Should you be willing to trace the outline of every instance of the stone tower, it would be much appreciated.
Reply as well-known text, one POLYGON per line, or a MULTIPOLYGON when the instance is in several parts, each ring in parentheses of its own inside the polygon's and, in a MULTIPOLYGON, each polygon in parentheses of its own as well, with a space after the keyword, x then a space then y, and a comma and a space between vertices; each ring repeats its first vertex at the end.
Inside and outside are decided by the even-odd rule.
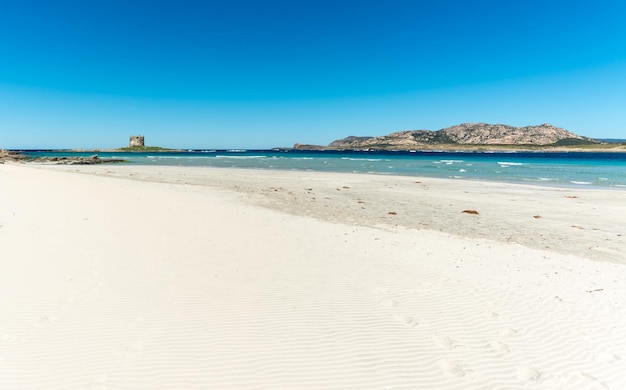
POLYGON ((136 136, 130 136, 130 141, 129 146, 132 147, 141 147, 145 146, 144 141, 144 136, 140 135, 136 136))

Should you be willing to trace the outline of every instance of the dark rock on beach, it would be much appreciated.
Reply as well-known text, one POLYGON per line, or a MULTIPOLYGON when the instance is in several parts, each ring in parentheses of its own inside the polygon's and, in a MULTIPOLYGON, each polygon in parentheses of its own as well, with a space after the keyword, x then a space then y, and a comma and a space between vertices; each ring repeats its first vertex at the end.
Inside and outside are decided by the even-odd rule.
POLYGON ((25 161, 26 157, 23 155, 19 153, 0 149, 0 164, 2 164, 5 162, 12 161, 16 162, 21 161, 25 161))
POLYGON ((97 156, 99 155, 94 155, 87 157, 78 157, 74 156, 70 157, 47 157, 29 158, 19 153, 15 152, 0 150, 0 164, 8 161, 17 162, 24 162, 44 164, 63 165, 88 165, 108 163, 119 163, 125 161, 121 159, 102 159, 97 156))
POLYGON ((125 162, 121 159, 102 159, 97 156, 99 155, 93 155, 88 157, 42 157, 30 160, 29 161, 40 163, 48 164, 67 165, 88 165, 108 163, 116 163, 125 162))

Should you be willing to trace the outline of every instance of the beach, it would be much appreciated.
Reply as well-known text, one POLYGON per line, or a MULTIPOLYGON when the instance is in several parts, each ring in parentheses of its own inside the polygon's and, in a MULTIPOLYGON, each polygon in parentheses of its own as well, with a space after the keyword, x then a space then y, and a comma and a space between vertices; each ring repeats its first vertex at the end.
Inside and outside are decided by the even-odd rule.
POLYGON ((21 389, 506 389, 626 389, 626 190, 545 187, 489 182, 363 174, 124 165, 60 166, 8 163, 0 166, 0 388, 21 389))

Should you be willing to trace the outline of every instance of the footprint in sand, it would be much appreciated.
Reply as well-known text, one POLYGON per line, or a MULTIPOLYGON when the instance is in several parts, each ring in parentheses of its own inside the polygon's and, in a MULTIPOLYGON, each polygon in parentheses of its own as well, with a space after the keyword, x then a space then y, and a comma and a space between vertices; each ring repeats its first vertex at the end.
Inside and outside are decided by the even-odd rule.
POLYGON ((511 350, 510 349, 508 345, 496 340, 492 340, 488 342, 488 348, 492 351, 498 353, 503 353, 501 354, 507 353, 511 350))
POLYGON ((438 365, 445 374, 450 377, 463 377, 466 373, 463 367, 460 362, 456 361, 452 361, 448 359, 442 359, 438 361, 438 365))
POLYGON ((491 311, 483 311, 482 314, 484 317, 491 318, 495 318, 499 317, 499 314, 491 311))
POLYGON ((39 321, 33 324, 33 327, 37 328, 38 327, 43 326, 47 326, 57 321, 58 317, 53 315, 48 315, 40 318, 39 321))
POLYGON ((576 371, 572 373, 586 381, 599 386, 603 388, 609 388, 611 387, 594 376, 586 372, 582 371, 576 371))
POLYGON ((518 332, 516 329, 512 328, 504 328, 500 330, 499 334, 502 336, 512 336, 517 334, 518 332))
POLYGON ((435 345, 441 348, 448 349, 453 349, 457 347, 458 345, 457 341, 446 336, 441 336, 436 334, 431 337, 435 345))
POLYGON ((417 326, 417 321, 412 317, 407 315, 397 314, 393 316, 394 320, 403 325, 411 327, 417 326))
POLYGON ((521 381, 526 382, 537 382, 540 380, 542 373, 535 368, 531 367, 518 367, 516 371, 517 378, 521 381))

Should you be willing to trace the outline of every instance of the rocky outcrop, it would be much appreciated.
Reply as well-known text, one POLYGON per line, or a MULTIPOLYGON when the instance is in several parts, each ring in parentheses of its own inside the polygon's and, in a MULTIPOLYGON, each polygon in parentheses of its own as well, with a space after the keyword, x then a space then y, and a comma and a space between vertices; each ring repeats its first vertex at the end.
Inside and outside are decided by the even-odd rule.
POLYGON ((566 139, 575 140, 573 139, 592 141, 591 139, 577 135, 564 129, 553 126, 549 124, 545 124, 534 126, 517 127, 499 124, 494 125, 490 124, 479 123, 477 124, 462 124, 441 130, 449 138, 456 143, 465 144, 524 144, 547 145, 554 144, 566 139))
MULTIPOLYGON (((325 149, 397 149, 404 150, 418 148, 425 145, 546 145, 597 143, 594 139, 580 136, 564 129, 547 124, 535 126, 517 127, 499 124, 473 123, 465 123, 436 131, 426 130, 417 130, 401 131, 378 137, 358 137, 352 136, 335 141, 329 144, 325 149)), ((295 149, 305 149, 307 145, 295 145, 295 149)))
POLYGON ((2 164, 5 162, 13 161, 14 162, 27 160, 25 156, 19 153, 0 149, 0 164, 2 164))
POLYGON ((332 149, 343 149, 386 148, 409 149, 417 145, 436 144, 454 143, 442 133, 433 131, 423 130, 415 130, 411 131, 400 131, 385 136, 371 137, 356 137, 352 136, 332 142, 328 147, 332 149))
POLYGON ((99 155, 94 155, 87 157, 47 157, 29 158, 19 153, 10 151, 0 150, 0 164, 10 161, 15 162, 28 162, 45 164, 64 165, 87 165, 107 163, 113 163, 122 162, 125 160, 119 159, 102 159, 97 156, 99 155))
MULTIPOLYGON (((293 149, 302 150, 325 150, 329 148, 325 146, 306 144, 302 144, 296 143, 293 148, 293 149)), ((277 150, 283 149, 281 148, 274 148, 277 150)))
POLYGON ((121 159, 102 159, 97 156, 99 155, 93 155, 89 157, 42 157, 29 160, 31 162, 60 165, 90 165, 108 163, 112 163, 125 162, 121 159))

